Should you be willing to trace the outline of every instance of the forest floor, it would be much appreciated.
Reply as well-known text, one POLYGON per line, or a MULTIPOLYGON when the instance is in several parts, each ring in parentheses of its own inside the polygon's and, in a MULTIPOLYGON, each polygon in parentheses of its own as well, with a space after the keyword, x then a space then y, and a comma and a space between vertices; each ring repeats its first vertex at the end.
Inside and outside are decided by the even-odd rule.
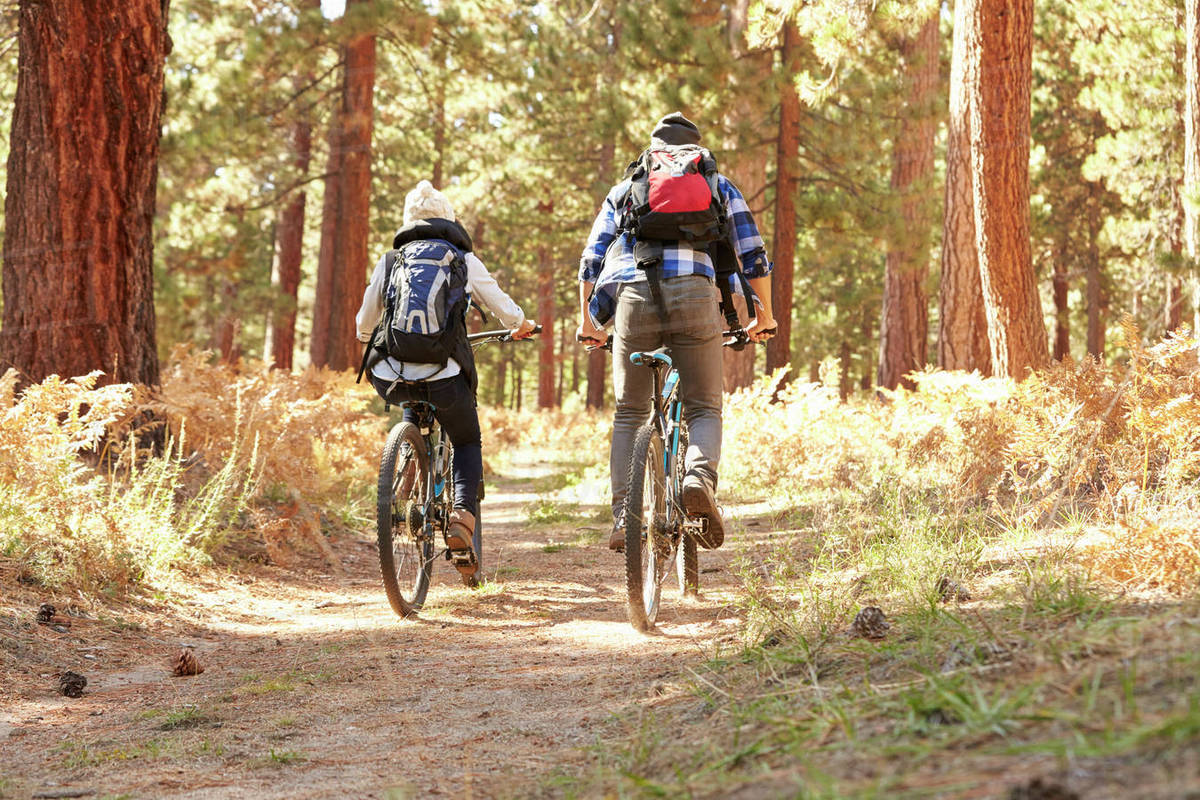
MULTIPOLYGON (((892 628, 884 640, 869 640, 847 633, 862 577, 820 593, 803 580, 817 565, 795 564, 793 599, 823 620, 819 637, 782 629, 751 640, 741 609, 754 608, 743 568, 769 573, 772 542, 788 541, 802 554, 831 530, 753 505, 733 507, 735 536, 720 551, 701 551, 701 598, 685 601, 669 586, 655 635, 638 635, 626 621, 623 559, 607 550, 601 508, 548 499, 569 483, 560 468, 526 459, 506 463, 483 500, 486 586, 467 591, 446 563, 438 562, 424 611, 409 621, 394 616, 382 592, 372 525, 332 525, 333 561, 312 546, 286 568, 267 564, 262 546, 226 566, 202 569, 157 592, 107 601, 40 592, 0 573, 0 798, 406 798, 631 797, 777 798, 1200 798, 1200 605, 1106 594, 1067 580, 1044 542, 995 540, 975 554, 967 576, 977 597, 948 604, 882 598, 892 628), (60 695, 58 674, 71 670, 89 679, 79 699, 60 695), (173 677, 172 661, 187 648, 205 669, 199 676, 173 677), (46 601, 58 607, 57 623, 39 626, 34 617, 46 601)), ((916 568, 923 554, 891 538, 898 569, 916 568)))
POLYGON ((684 603, 674 587, 665 599, 657 636, 638 635, 625 619, 623 558, 605 548, 607 529, 596 517, 529 526, 527 519, 541 467, 527 465, 490 486, 483 508, 487 586, 474 592, 463 588, 450 565, 438 561, 426 607, 414 621, 393 614, 381 588, 372 529, 334 539, 339 568, 315 558, 289 569, 240 562, 236 571, 206 570, 151 598, 100 605, 19 588, 0 602, 1 664, 7 667, 0 683, 0 797, 316 798, 321 797, 505 797, 547 792, 556 775, 577 770, 613 713, 660 697, 664 681, 710 655, 716 642, 733 639, 738 621, 728 604, 728 552, 702 554, 704 597, 684 603), (89 679, 83 695, 75 700, 59 695, 57 675, 69 669, 89 679), (205 671, 193 677, 173 677, 172 659, 189 647, 205 671), (38 625, 33 621, 41 602, 56 603, 63 625, 38 625))

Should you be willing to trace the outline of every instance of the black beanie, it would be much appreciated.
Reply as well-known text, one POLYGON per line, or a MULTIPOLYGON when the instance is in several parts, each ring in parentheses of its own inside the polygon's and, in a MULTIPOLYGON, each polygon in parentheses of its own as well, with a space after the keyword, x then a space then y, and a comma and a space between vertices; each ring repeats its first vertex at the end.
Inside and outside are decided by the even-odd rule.
POLYGON ((656 125, 651 135, 652 137, 670 145, 699 144, 701 136, 697 126, 679 112, 674 112, 663 117, 656 125))

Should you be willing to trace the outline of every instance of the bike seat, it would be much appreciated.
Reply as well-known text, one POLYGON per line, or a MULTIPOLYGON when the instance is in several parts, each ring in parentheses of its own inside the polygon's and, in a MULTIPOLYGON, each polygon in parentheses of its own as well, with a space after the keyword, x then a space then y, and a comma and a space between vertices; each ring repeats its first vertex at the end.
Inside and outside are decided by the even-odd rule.
POLYGON ((630 360, 633 364, 653 367, 664 366, 671 367, 672 361, 668 353, 668 348, 664 346, 652 351, 643 351, 635 352, 630 355, 630 360))

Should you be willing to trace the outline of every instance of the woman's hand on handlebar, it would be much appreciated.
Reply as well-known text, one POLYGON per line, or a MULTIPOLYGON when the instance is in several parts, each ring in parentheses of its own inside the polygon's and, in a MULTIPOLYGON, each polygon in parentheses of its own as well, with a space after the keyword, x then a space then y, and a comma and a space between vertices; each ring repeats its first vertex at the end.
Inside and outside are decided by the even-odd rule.
POLYGON ((750 340, 754 342, 763 342, 770 338, 776 333, 777 327, 776 322, 769 313, 759 313, 745 329, 747 335, 750 340))
POLYGON ((525 319, 519 327, 513 330, 510 335, 513 340, 521 340, 526 339, 541 331, 541 326, 537 324, 535 320, 525 319))

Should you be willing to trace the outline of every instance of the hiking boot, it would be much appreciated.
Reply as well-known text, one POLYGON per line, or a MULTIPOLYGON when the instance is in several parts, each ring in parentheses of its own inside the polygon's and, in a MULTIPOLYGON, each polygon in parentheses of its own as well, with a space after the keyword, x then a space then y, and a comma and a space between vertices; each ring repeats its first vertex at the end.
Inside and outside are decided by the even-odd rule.
POLYGON ((475 516, 464 509, 454 508, 451 512, 445 535, 445 541, 448 548, 455 557, 451 560, 462 575, 467 576, 474 574, 477 569, 477 559, 473 557, 473 549, 472 544, 475 525, 475 516), (458 557, 469 553, 471 557, 465 558, 458 557))
POLYGON ((625 544, 625 531, 624 527, 614 525, 610 534, 608 545, 609 549, 619 553, 624 552, 625 544))
POLYGON ((720 547, 724 539, 724 524, 715 501, 714 493, 708 481, 696 473, 688 473, 684 478, 682 484, 682 499, 685 510, 691 516, 701 517, 707 520, 704 533, 695 536, 696 543, 707 549, 714 549, 720 547))

